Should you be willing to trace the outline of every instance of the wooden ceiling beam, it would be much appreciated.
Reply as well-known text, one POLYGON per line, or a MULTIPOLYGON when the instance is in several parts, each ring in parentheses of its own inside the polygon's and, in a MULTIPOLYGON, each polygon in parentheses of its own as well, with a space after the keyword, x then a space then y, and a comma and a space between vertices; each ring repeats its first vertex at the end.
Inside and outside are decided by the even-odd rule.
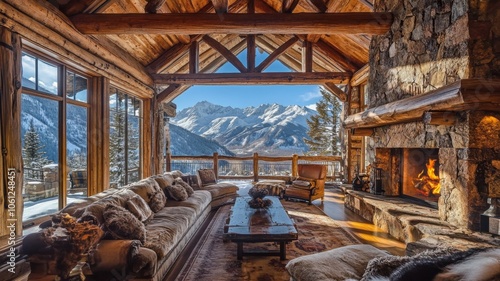
POLYGON ((65 4, 60 6, 59 8, 63 13, 69 17, 77 14, 86 13, 88 14, 98 12, 104 9, 116 1, 117 0, 71 0, 65 4))
POLYGON ((156 100, 157 102, 161 102, 165 100, 165 99, 175 91, 181 87, 181 85, 179 84, 171 84, 161 92, 160 93, 156 95, 156 100))
POLYGON ((72 22, 78 30, 84 34, 142 34, 146 33, 153 34, 211 34, 215 33, 234 34, 385 34, 391 26, 393 18, 392 13, 375 12, 371 13, 360 12, 358 13, 343 13, 321 14, 310 13, 290 14, 283 14, 279 13, 273 14, 225 14, 223 21, 215 14, 184 13, 176 14, 81 14, 71 17, 72 22))
POLYGON ((208 45, 219 52, 222 56, 226 58, 228 62, 229 62, 238 69, 241 73, 247 72, 247 69, 239 59, 229 50, 220 43, 208 35, 204 35, 206 36, 203 36, 203 41, 208 45))
POLYGON ((346 83, 350 77, 350 73, 340 72, 312 72, 308 73, 278 72, 272 72, 268 73, 219 73, 197 74, 154 74, 152 75, 156 85, 169 84, 208 85, 253 85, 257 84, 262 85, 299 85, 333 83, 346 83))
POLYGON ((369 64, 366 64, 355 72, 352 77, 350 82, 351 86, 357 86, 364 83, 365 82, 367 82, 369 74, 370 68, 369 64))
POLYGON ((345 102, 347 101, 347 94, 343 91, 336 85, 335 84, 330 82, 326 82, 325 84, 324 82, 324 87, 334 95, 339 98, 340 101, 345 102))
MULTIPOLYGON (((290 68, 291 70, 299 72, 301 71, 301 53, 297 51, 292 48, 289 48, 288 51, 284 52, 279 56, 279 60, 283 62, 286 66, 290 68)), ((257 37, 258 46, 260 47, 270 54, 271 54, 281 45, 275 46, 276 42, 273 41, 272 43, 268 41, 261 37, 257 37)))
POLYGON ((287 41, 279 47, 276 49, 257 66, 255 70, 257 72, 261 72, 274 62, 277 58, 292 46, 298 41, 298 37, 293 37, 287 41))
POLYGON ((326 12, 328 8, 324 1, 322 0, 306 0, 306 1, 311 3, 312 5, 313 6, 317 8, 318 12, 323 13, 325 13, 326 12))

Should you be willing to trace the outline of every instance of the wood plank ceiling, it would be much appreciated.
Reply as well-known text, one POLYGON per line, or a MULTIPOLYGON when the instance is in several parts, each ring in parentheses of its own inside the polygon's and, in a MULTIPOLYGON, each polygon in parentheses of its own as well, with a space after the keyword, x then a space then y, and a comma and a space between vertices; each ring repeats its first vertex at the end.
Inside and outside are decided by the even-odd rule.
MULTIPOLYGON (((88 34, 108 46, 122 49, 149 71, 154 79, 161 74, 169 75, 213 73, 228 60, 243 72, 260 72, 275 59, 279 60, 293 71, 299 72, 346 73, 345 79, 331 80, 338 84, 347 84, 350 76, 368 63, 368 51, 371 34, 349 34, 350 32, 323 34, 316 32, 309 34, 276 34, 268 32, 247 32, 247 34, 186 34, 182 32, 167 32, 154 34, 146 30, 137 33, 117 32, 88 34), (234 56, 255 44, 257 51, 271 54, 269 59, 259 66, 250 60, 242 62, 235 60, 234 56)), ((221 21, 229 14, 270 14, 269 20, 287 14, 312 13, 328 17, 330 13, 366 13, 373 12, 372 0, 156 0, 57 0, 56 6, 72 20, 76 27, 85 33, 83 24, 87 20, 86 15, 117 14, 145 14, 149 12, 152 19, 154 13, 163 15, 168 14, 217 14, 221 21)), ((174 83, 169 80, 171 84, 158 83, 157 87, 161 100, 170 101, 193 84, 174 83)), ((162 76, 158 81, 165 81, 166 76, 162 76)))

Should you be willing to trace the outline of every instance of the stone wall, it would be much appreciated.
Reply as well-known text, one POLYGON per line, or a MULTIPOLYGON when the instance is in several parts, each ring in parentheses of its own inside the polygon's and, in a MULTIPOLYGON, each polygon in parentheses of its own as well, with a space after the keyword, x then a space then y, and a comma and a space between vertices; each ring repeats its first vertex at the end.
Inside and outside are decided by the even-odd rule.
MULTIPOLYGON (((413 96, 420 95, 462 79, 476 78, 495 79, 500 78, 500 1, 489 0, 442 0, 438 1, 418 0, 376 0, 374 4, 375 12, 392 12, 395 20, 387 34, 373 37, 370 48, 370 58, 369 95, 368 108, 374 107, 413 96)), ((376 128, 373 137, 367 142, 369 145, 368 154, 378 165, 387 166, 385 172, 387 188, 386 195, 398 195, 397 162, 393 157, 394 149, 418 147, 423 148, 440 148, 441 178, 442 191, 439 205, 440 218, 459 227, 478 229, 479 214, 487 209, 486 200, 490 184, 499 173, 500 153, 498 146, 500 142, 500 113, 468 110, 459 113, 459 122, 453 126, 445 126, 427 125, 422 122, 412 122, 376 128)))

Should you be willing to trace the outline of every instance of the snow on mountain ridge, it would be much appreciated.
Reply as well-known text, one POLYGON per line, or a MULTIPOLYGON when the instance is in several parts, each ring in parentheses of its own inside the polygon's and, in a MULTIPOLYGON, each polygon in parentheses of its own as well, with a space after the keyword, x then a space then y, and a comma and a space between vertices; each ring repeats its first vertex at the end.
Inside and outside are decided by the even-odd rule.
POLYGON ((216 141, 235 152, 247 154, 254 152, 267 152, 268 154, 281 155, 293 153, 302 153, 308 150, 303 140, 307 136, 307 125, 306 120, 316 112, 308 108, 296 105, 286 106, 275 104, 262 104, 256 107, 237 108, 215 105, 207 101, 203 101, 190 108, 183 109, 171 122, 194 133, 216 141), (287 151, 284 154, 281 148, 287 151))

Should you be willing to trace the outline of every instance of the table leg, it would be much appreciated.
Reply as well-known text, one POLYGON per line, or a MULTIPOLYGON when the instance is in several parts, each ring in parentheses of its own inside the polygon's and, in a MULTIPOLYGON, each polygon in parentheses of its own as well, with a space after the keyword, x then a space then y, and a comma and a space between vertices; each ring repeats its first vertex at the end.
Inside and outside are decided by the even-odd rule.
POLYGON ((243 254, 243 242, 237 242, 237 258, 238 260, 242 260, 243 254))
POLYGON ((282 241, 280 241, 280 260, 285 260, 286 258, 286 242, 282 241))

